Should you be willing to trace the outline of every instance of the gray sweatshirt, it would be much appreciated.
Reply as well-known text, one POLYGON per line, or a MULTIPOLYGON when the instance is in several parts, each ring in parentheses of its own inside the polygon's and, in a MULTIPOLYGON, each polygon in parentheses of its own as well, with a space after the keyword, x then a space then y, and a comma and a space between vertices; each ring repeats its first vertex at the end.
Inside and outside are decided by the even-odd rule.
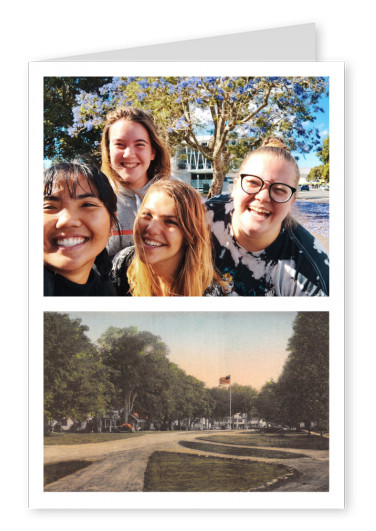
POLYGON ((120 232, 116 229, 110 237, 107 244, 107 250, 111 258, 122 249, 134 244, 133 233, 133 227, 136 216, 144 196, 148 188, 155 182, 151 180, 143 187, 137 190, 138 194, 127 188, 120 186, 117 196, 117 215, 120 226, 120 232))

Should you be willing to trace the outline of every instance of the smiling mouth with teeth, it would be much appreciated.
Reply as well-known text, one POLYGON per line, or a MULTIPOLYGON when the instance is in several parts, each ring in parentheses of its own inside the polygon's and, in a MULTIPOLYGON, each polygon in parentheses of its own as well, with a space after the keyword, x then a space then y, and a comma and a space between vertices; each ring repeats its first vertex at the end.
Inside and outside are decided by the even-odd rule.
POLYGON ((81 244, 88 240, 88 238, 82 237, 78 237, 76 238, 66 238, 56 239, 54 240, 56 245, 60 247, 65 247, 67 248, 76 246, 81 244))
POLYGON ((123 167, 128 169, 132 169, 138 166, 138 163, 123 163, 122 165, 123 167))
POLYGON ((150 246, 155 247, 161 247, 165 245, 166 244, 163 244, 159 242, 151 241, 152 240, 143 239, 144 243, 150 246))
POLYGON ((249 206, 248 209, 249 212, 252 212, 256 214, 257 215, 267 218, 271 215, 271 212, 263 209, 252 206, 249 206))

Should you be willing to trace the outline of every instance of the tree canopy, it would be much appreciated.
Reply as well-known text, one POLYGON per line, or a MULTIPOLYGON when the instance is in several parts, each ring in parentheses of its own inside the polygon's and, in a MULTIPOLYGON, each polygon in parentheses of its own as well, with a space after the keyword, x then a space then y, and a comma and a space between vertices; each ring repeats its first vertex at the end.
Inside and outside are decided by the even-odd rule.
POLYGON ((259 416, 271 422, 277 422, 277 423, 281 421, 280 405, 280 401, 278 395, 278 384, 272 380, 265 383, 257 397, 256 402, 256 408, 259 416))
MULTIPOLYGON (((241 413, 249 415, 253 414, 258 394, 254 388, 250 386, 234 383, 231 387, 231 410, 232 414, 241 413)), ((221 421, 229 416, 230 388, 229 386, 217 386, 209 390, 213 406, 212 411, 212 415, 215 420, 221 421)))
POLYGON ((323 144, 321 150, 317 151, 317 155, 321 161, 322 164, 311 169, 307 177, 307 181, 318 181, 322 180, 329 184, 329 136, 323 140, 323 144))
POLYGON ((269 380, 262 388, 256 400, 256 407, 259 415, 269 421, 299 427, 300 422, 304 422, 306 427, 310 430, 311 423, 316 422, 319 430, 327 430, 329 425, 329 316, 327 312, 299 312, 293 324, 293 333, 289 340, 287 348, 289 354, 277 383, 269 380))
POLYGON ((111 393, 113 389, 110 381, 108 372, 102 362, 100 354, 84 333, 89 329, 81 323, 80 319, 70 319, 68 315, 55 312, 45 312, 44 317, 44 409, 45 423, 47 424, 53 419, 57 420, 68 417, 80 420, 86 419, 88 415, 95 415, 103 413, 109 406, 111 393))
POLYGON ((199 151, 211 163, 213 170, 213 180, 209 196, 220 193, 227 172, 238 165, 245 153, 259 146, 262 138, 271 135, 281 135, 290 149, 305 154, 320 144, 319 132, 313 125, 316 115, 324 110, 320 106, 320 97, 328 91, 327 79, 320 77, 214 77, 115 77, 110 80, 103 78, 103 86, 87 87, 87 77, 81 85, 80 79, 64 78, 45 78, 45 98, 46 142, 45 155, 51 156, 52 146, 58 147, 57 154, 74 155, 74 151, 85 152, 90 145, 90 153, 96 152, 106 114, 119 106, 134 105, 151 113, 162 135, 172 148, 187 145, 199 151), (60 107, 64 106, 63 121, 58 128, 52 126, 60 121, 53 112, 56 97, 60 107), (64 93, 60 87, 63 83, 73 87, 67 104, 62 103, 64 93), (205 134, 210 136, 210 141, 203 144, 199 137, 205 134), (72 106, 72 93, 75 93, 75 102, 72 106), (67 121, 67 113, 71 113, 71 119, 67 121))
POLYGON ((85 135, 81 135, 80 137, 70 136, 67 131, 72 121, 72 108, 76 103, 76 96, 80 90, 93 91, 101 87, 105 82, 109 82, 111 78, 83 77, 78 78, 70 77, 44 77, 44 157, 48 159, 71 158, 81 155, 91 153, 95 147, 98 140, 98 134, 94 131, 87 131, 85 135))
POLYGON ((278 395, 280 402, 280 412, 282 420, 291 425, 295 425, 302 421, 309 428, 313 420, 322 428, 327 430, 329 419, 329 312, 299 312, 293 325, 294 332, 289 341, 287 349, 289 354, 278 382, 278 395))
POLYGON ((166 366, 166 357, 168 353, 168 347, 161 341, 160 337, 154 335, 147 331, 139 331, 134 326, 123 329, 110 327, 101 337, 98 341, 105 365, 110 369, 111 379, 115 388, 115 394, 114 405, 123 411, 123 419, 126 423, 129 414, 134 408, 136 397, 142 397, 145 392, 149 392, 153 389, 158 391, 163 387, 166 377, 160 367, 166 366))
MULTIPOLYGON (((169 348, 159 337, 147 331, 139 331, 136 327, 119 328, 111 327, 101 336, 96 347, 86 336, 88 328, 81 324, 81 319, 72 319, 66 314, 47 311, 44 315, 44 412, 46 425, 53 419, 57 420, 68 417, 78 420, 101 416, 111 408, 121 411, 123 422, 127 422, 129 413, 143 412, 161 429, 169 429, 173 421, 192 423, 204 417, 221 421, 229 416, 229 386, 207 389, 202 381, 190 375, 168 359, 169 348)), ((308 428, 314 420, 320 429, 328 429, 329 415, 329 323, 328 312, 305 312, 298 313, 293 325, 293 332, 287 344, 288 356, 278 381, 267 382, 259 393, 251 386, 235 384, 231 385, 232 413, 258 414, 269 421, 296 426, 303 421, 308 428)))
POLYGON ((211 405, 210 398, 203 382, 187 374, 175 364, 167 360, 168 348, 159 337, 144 331, 139 331, 134 327, 122 329, 110 327, 101 337, 99 342, 104 362, 111 370, 111 379, 115 388, 115 400, 112 405, 122 410, 125 422, 131 412, 141 410, 161 428, 166 429, 170 426, 172 421, 187 419, 194 420, 204 416, 208 416, 211 412, 211 405))

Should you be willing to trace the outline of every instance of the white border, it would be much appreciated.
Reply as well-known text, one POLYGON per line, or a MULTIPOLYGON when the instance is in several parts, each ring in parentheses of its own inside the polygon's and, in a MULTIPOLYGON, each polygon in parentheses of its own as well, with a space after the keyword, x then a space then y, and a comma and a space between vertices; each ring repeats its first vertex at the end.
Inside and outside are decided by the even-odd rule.
POLYGON ((29 412, 29 503, 31 508, 207 508, 235 509, 247 508, 342 508, 344 504, 344 141, 344 63, 291 62, 283 63, 226 62, 222 63, 190 62, 149 63, 103 62, 45 62, 30 63, 29 75, 29 412), (43 76, 118 76, 134 76, 189 75, 326 76, 330 77, 330 162, 331 166, 330 217, 330 298, 199 298, 147 299, 115 298, 44 298, 41 261, 42 251, 42 207, 41 178, 43 167, 43 76), (47 493, 43 492, 43 318, 43 311, 74 311, 80 311, 316 311, 330 311, 330 317, 330 489, 329 493, 96 493, 47 493))

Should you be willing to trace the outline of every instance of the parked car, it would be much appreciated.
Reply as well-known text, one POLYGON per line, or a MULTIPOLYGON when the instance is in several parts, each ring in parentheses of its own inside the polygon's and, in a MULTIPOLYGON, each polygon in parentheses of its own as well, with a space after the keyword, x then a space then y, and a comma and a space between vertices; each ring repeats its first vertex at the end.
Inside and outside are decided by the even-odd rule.
POLYGON ((327 191, 329 191, 329 185, 322 185, 321 184, 320 189, 327 191))
POLYGON ((135 432, 135 430, 134 428, 131 424, 127 423, 123 423, 119 428, 119 432, 135 432))
POLYGON ((309 189, 310 189, 308 184, 304 184, 306 185, 302 185, 300 189, 302 191, 309 191, 309 189))

